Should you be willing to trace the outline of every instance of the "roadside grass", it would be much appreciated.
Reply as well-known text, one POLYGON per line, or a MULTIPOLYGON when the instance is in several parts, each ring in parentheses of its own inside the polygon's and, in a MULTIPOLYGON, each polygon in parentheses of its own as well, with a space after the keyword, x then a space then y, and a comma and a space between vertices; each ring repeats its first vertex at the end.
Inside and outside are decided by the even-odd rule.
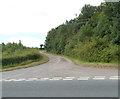
POLYGON ((43 64, 49 61, 49 58, 45 55, 41 54, 42 58, 41 59, 33 60, 29 60, 22 62, 19 64, 15 64, 3 67, 4 66, 0 67, 0 71, 8 71, 20 69, 25 68, 31 67, 43 64))
POLYGON ((88 62, 82 61, 78 59, 64 55, 56 54, 50 52, 44 51, 46 53, 56 55, 62 56, 69 59, 75 64, 79 66, 80 65, 87 67, 92 67, 101 68, 105 68, 118 69, 118 65, 120 64, 116 63, 109 63, 95 62, 88 62))

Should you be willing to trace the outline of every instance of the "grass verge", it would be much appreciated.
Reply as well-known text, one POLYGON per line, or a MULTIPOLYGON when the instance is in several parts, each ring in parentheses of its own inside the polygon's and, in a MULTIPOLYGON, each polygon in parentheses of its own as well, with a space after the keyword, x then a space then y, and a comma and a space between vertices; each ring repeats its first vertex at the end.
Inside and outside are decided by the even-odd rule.
POLYGON ((56 55, 62 56, 71 60, 74 64, 79 65, 86 66, 84 67, 89 67, 102 68, 116 69, 118 69, 118 64, 116 63, 107 63, 93 62, 87 62, 81 61, 75 58, 64 55, 56 54, 49 52, 43 51, 46 53, 56 55))
POLYGON ((20 63, 20 65, 19 66, 14 64, 15 65, 7 66, 5 67, 0 69, 0 72, 8 71, 20 69, 25 68, 36 66, 47 62, 49 61, 49 58, 45 55, 41 54, 43 58, 41 60, 37 60, 33 61, 35 60, 30 60, 20 63))

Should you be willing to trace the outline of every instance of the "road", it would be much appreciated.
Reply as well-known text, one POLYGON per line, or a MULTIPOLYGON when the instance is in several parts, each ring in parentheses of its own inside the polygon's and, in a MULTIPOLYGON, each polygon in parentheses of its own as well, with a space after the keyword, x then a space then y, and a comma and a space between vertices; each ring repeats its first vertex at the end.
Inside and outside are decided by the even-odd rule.
POLYGON ((31 81, 25 82, 27 81, 17 82, 7 82, 3 83, 3 96, 10 97, 116 97, 118 96, 118 92, 117 81, 114 80, 110 81, 106 80, 102 81, 95 81, 91 80, 87 81, 78 81, 74 80, 72 81, 31 81))
POLYGON ((85 67, 78 65, 74 64, 73 62, 68 59, 61 56, 53 55, 40 52, 48 56, 50 60, 49 62, 41 65, 23 69, 10 71, 4 72, 2 73, 3 83, 2 81, 3 89, 3 96, 12 96, 10 97, 18 96, 37 97, 41 96, 42 97, 47 96, 51 97, 50 96, 54 97, 55 96, 59 97, 63 96, 67 96, 71 97, 75 96, 84 97, 111 97, 118 96, 118 70, 116 69, 105 69, 90 67, 85 67))
POLYGON ((20 79, 27 78, 25 79, 29 78, 33 78, 50 77, 66 77, 73 76, 71 77, 87 76, 91 77, 98 76, 104 76, 108 77, 113 76, 117 76, 118 74, 118 70, 112 69, 102 69, 98 68, 88 67, 79 66, 75 64, 71 61, 63 57, 54 55, 48 54, 41 52, 46 55, 50 58, 50 61, 48 63, 38 66, 22 69, 18 70, 10 71, 2 73, 3 80, 4 79, 17 79, 22 78, 20 79))

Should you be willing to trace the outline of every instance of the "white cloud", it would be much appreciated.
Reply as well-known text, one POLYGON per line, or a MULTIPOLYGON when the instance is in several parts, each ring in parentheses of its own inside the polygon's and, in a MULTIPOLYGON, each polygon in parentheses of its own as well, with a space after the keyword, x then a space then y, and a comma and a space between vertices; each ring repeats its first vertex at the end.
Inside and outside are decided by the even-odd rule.
MULTIPOLYGON (((81 9, 84 5, 85 4, 99 5, 103 0, 65 0, 0 0, 0 36, 2 36, 4 34, 8 35, 9 34, 13 35, 13 38, 14 38, 14 35, 19 34, 23 35, 24 38, 24 33, 38 33, 44 35, 45 37, 47 33, 50 29, 55 27, 63 23, 67 20, 69 20, 73 18, 75 18, 75 14, 79 14, 80 12, 80 7, 81 9)), ((12 39, 11 39, 12 41, 17 39, 12 39)), ((36 42, 38 42, 38 39, 36 39, 36 42)), ((35 39, 34 37, 34 41, 35 43, 35 39)), ((44 41, 39 41, 42 42, 44 41)), ((29 41, 29 38, 28 39, 29 41)))
POLYGON ((88 3, 88 4, 90 3, 94 5, 99 5, 102 0, 97 1, 95 0, 58 0, 1 0, 0 3, 0 29, 0 34, 4 33, 5 34, 15 34, 19 32, 19 33, 26 32, 36 32, 45 33, 51 29, 51 28, 56 26, 64 22, 68 19, 68 20, 75 17, 74 13, 75 14, 80 12, 79 10, 84 4, 88 3))

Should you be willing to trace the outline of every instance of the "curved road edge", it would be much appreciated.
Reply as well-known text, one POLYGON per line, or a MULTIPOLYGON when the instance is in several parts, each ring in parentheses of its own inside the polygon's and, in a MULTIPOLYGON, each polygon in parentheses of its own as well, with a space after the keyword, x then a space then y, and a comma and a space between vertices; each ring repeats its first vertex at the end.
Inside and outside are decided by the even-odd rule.
POLYGON ((103 68, 108 69, 114 69, 118 70, 119 69, 118 65, 120 64, 115 63, 117 64, 112 63, 114 64, 110 63, 102 63, 88 62, 84 62, 74 58, 68 56, 56 54, 47 52, 41 52, 46 55, 46 53, 54 55, 59 56, 74 64, 79 66, 90 67, 97 68, 101 68, 105 69, 103 68))

